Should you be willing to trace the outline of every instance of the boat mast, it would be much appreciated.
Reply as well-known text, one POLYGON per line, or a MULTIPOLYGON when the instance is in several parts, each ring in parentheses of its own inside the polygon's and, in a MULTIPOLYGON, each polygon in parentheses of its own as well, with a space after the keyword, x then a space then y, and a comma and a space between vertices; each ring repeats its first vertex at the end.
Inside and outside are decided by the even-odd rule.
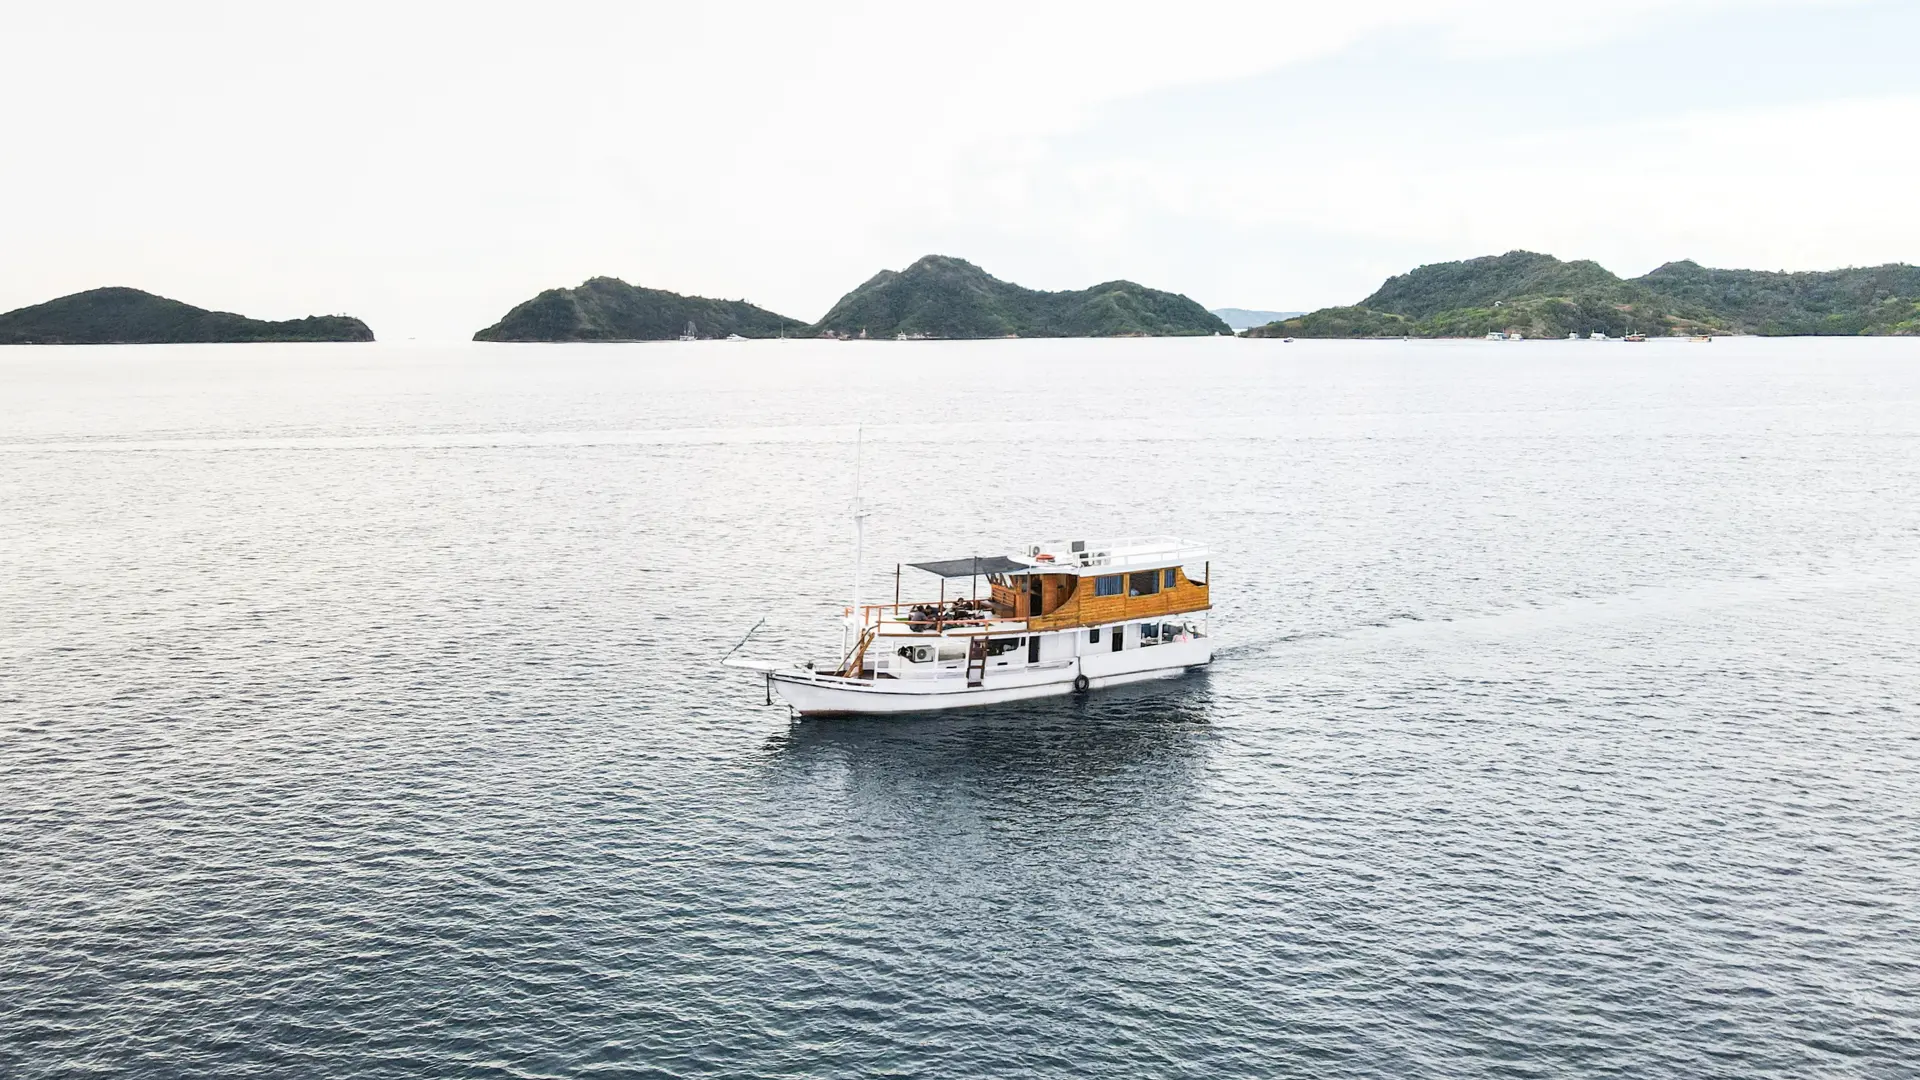
POLYGON ((863 567, 864 545, 864 520, 867 515, 862 498, 862 467, 863 427, 856 426, 856 454, 854 480, 854 494, 852 508, 855 539, 852 615, 856 629, 863 625, 862 596, 861 582, 863 567))
POLYGON ((853 499, 852 504, 855 549, 854 554, 852 602, 842 621, 841 672, 858 676, 858 670, 847 671, 854 665, 855 652, 860 649, 864 625, 861 584, 864 550, 864 520, 867 515, 863 502, 861 481, 863 426, 856 425, 856 437, 853 499), (852 631, 851 645, 848 631, 852 631))

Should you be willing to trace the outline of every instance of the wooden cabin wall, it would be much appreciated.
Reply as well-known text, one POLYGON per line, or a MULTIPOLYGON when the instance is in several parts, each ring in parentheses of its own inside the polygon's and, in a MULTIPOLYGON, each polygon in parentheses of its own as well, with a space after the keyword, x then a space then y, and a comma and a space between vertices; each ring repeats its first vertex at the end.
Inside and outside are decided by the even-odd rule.
MULTIPOLYGON (((1077 576, 1069 574, 1038 575, 1042 587, 1040 615, 1055 612, 1074 595, 1077 576)), ((1027 585, 1028 577, 1014 578, 1021 584, 1014 586, 992 585, 992 599, 996 606, 1010 608, 1013 618, 1031 618, 1036 614, 1029 611, 1030 593, 1027 585)))
POLYGON ((1182 569, 1177 569, 1175 585, 1149 596, 1129 597, 1124 587, 1120 595, 1100 597, 1094 595, 1093 576, 1084 578, 1077 593, 1070 592, 1064 604, 1040 618, 1030 620, 1030 630, 1047 630, 1148 618, 1202 610, 1210 607, 1210 585, 1189 580, 1182 569))

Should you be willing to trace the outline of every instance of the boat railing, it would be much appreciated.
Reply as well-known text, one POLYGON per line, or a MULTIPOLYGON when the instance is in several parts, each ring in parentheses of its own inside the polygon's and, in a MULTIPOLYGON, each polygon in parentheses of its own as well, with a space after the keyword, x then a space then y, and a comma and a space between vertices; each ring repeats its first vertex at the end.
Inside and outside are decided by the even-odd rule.
MULTIPOLYGON (((882 604, 862 605, 857 626, 864 629, 881 627, 889 623, 904 623, 917 632, 944 633, 949 630, 970 628, 983 629, 991 625, 1017 623, 1024 628, 1027 619, 993 614, 987 601, 955 600, 949 599, 944 601, 901 601, 882 604)), ((843 613, 850 618, 855 613, 849 608, 843 613)))
POLYGON ((1029 559, 1040 560, 1041 565, 1051 564, 1064 570, 1083 567, 1112 567, 1117 568, 1155 566, 1204 561, 1210 556, 1207 548, 1188 544, 1177 537, 1166 535, 1148 535, 1099 540, 1052 540, 1029 544, 1025 553, 1029 559))

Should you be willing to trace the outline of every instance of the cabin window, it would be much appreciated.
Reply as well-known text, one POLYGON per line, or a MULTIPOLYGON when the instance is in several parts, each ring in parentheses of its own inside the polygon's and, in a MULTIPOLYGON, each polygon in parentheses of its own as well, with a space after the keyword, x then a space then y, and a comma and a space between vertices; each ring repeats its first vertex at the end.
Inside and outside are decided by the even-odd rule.
POLYGON ((1124 625, 1114 627, 1112 638, 1111 651, 1122 651, 1124 647, 1124 625))
POLYGON ((1129 575, 1129 595, 1135 597, 1155 595, 1159 590, 1159 584, 1160 576, 1158 571, 1146 571, 1129 575))
POLYGON ((991 657, 997 657, 1020 648, 1025 642, 1021 637, 988 641, 986 653, 991 657))
POLYGON ((1177 571, 1171 567, 1162 571, 1162 589, 1175 589, 1177 571))
POLYGON ((1101 576, 1096 578, 1095 595, 1099 597, 1116 596, 1121 594, 1123 576, 1118 574, 1101 576))
POLYGON ((1034 665, 1040 661, 1040 645, 1041 639, 1037 634, 1027 639, 1028 647, 1027 662, 1034 665))
POLYGON ((1100 640, 1100 629, 1096 627, 1089 630, 1088 635, 1088 642, 1097 644, 1100 640))
POLYGON ((1153 623, 1146 623, 1140 625, 1140 643, 1142 647, 1157 645, 1160 641, 1159 624, 1153 623))

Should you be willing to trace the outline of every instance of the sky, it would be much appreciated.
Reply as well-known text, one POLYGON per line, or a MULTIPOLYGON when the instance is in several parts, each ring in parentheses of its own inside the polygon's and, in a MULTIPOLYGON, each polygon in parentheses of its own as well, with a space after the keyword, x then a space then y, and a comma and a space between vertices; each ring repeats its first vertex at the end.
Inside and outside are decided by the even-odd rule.
POLYGON ((1353 302, 1413 265, 1528 248, 1634 275, 1681 257, 1719 266, 1799 270, 1920 260, 1920 4, 1910 0, 1269 0, 1265 3, 979 0, 963 5, 605 0, 281 3, 13 1, 0 18, 0 311, 103 285, 126 285, 263 319, 346 312, 365 318, 382 340, 464 340, 537 291, 607 274, 649 287, 753 302, 810 321, 870 275, 932 253, 958 255, 1023 286, 1061 290, 1124 277, 1207 304, 1290 311, 1353 302))

